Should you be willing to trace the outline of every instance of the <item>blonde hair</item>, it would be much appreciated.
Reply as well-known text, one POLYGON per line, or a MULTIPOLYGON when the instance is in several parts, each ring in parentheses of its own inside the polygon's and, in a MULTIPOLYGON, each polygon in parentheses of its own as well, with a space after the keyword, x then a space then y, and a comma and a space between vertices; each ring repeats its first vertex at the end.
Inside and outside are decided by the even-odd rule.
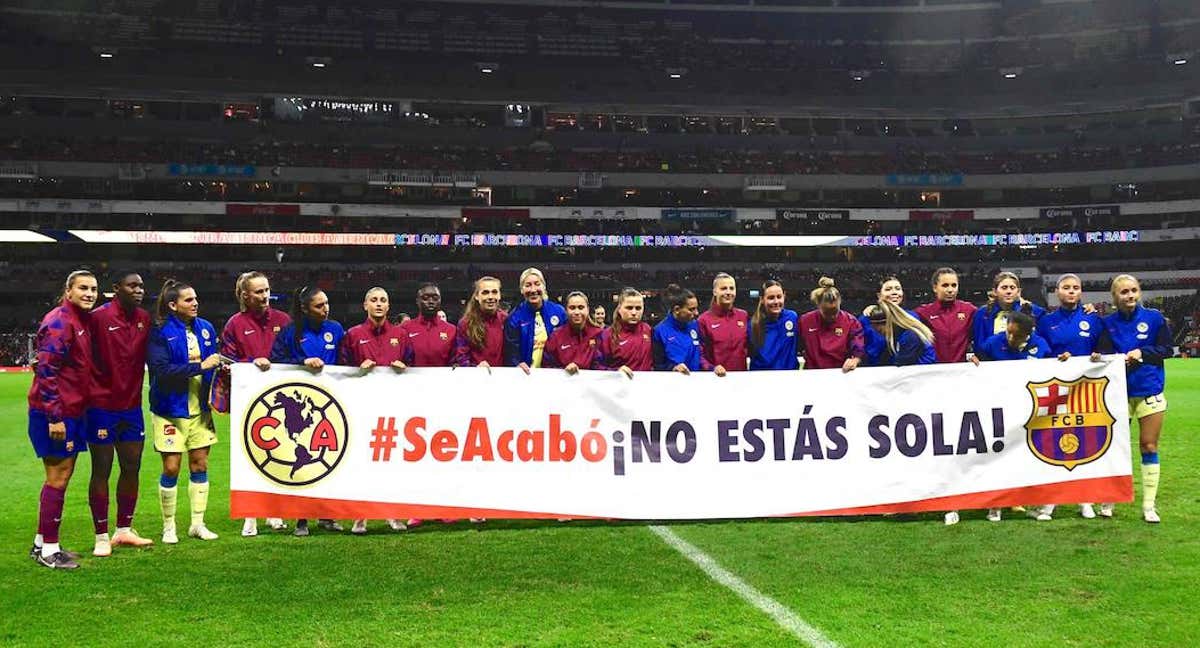
POLYGON ((250 271, 240 274, 235 282, 235 299, 239 306, 239 311, 244 313, 247 309, 244 298, 244 294, 247 290, 250 281, 258 278, 267 279, 266 275, 258 271, 250 271))
POLYGON ((1110 294, 1115 297, 1117 293, 1117 284, 1123 282, 1131 282, 1140 288, 1140 281, 1135 277, 1129 274, 1120 274, 1113 278, 1110 284, 1110 294))
POLYGON ((880 300, 876 305, 871 307, 872 310, 879 309, 885 315, 885 335, 890 349, 895 349, 896 328, 908 330, 915 334, 926 344, 933 344, 934 334, 924 323, 915 318, 902 308, 888 301, 880 300))
POLYGON ((544 300, 548 298, 549 290, 543 273, 537 267, 529 267, 522 271, 520 275, 518 285, 523 293, 523 286, 526 278, 532 275, 538 277, 542 283, 542 296, 544 300))
POLYGON ((1018 300, 1013 304, 1015 305, 1020 303, 1021 287, 1020 278, 1014 273, 1007 271, 1001 271, 996 274, 993 279, 993 287, 988 293, 988 301, 987 305, 990 307, 994 305, 998 304, 998 296, 996 290, 1003 281, 1009 279, 1013 280, 1017 287, 1018 293, 1018 300))
POLYGON ((731 275, 725 272, 719 272, 714 277, 712 285, 713 293, 710 303, 710 307, 715 307, 717 303, 717 296, 715 292, 719 281, 726 279, 733 281, 736 289, 736 279, 731 275))
POLYGON ((819 306, 822 303, 833 303, 841 301, 841 294, 835 286, 835 282, 832 278, 826 277, 821 277, 818 283, 818 287, 810 292, 810 299, 812 303, 819 306))
POLYGON ((82 277, 90 277, 96 279, 94 274, 91 270, 80 269, 71 272, 66 279, 63 286, 63 295, 67 294, 73 286, 76 280, 82 277))

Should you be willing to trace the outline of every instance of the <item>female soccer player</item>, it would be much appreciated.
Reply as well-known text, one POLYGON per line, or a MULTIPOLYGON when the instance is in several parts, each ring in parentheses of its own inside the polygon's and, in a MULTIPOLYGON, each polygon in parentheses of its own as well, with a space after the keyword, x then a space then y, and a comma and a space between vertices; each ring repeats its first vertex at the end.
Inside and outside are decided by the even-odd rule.
MULTIPOLYGON (((867 307, 859 318, 864 334, 864 364, 871 366, 878 366, 880 355, 884 353, 886 346, 886 340, 874 328, 868 313, 877 309, 877 305, 873 304, 867 307)), ((897 277, 889 275, 882 280, 877 295, 877 301, 886 301, 899 307, 903 304, 904 294, 902 284, 897 277)), ((915 312, 908 312, 915 319, 919 319, 915 312)))
POLYGON ((993 290, 986 305, 976 311, 972 324, 972 339, 976 352, 989 338, 1006 331, 1008 317, 1017 310, 1028 308, 1031 315, 1036 323, 1045 313, 1044 309, 1022 298, 1019 278, 1012 272, 998 272, 993 279, 993 290))
POLYGON ((455 363, 462 367, 477 366, 490 370, 490 366, 503 366, 504 356, 504 326, 507 319, 507 313, 499 308, 501 287, 500 280, 490 276, 485 276, 477 280, 474 284, 472 296, 468 303, 464 314, 458 323, 455 352, 455 363))
MULTIPOLYGON (((694 371, 708 371, 714 369, 701 354, 699 326, 696 320, 698 313, 698 303, 694 294, 689 290, 682 288, 676 284, 669 284, 664 292, 664 299, 668 308, 667 316, 653 329, 652 342, 655 370, 662 371, 672 371, 686 375, 694 371)), ((716 367, 715 372, 718 376, 724 376, 726 372, 724 367, 716 367)))
POLYGON ((602 331, 597 340, 598 353, 593 365, 594 369, 618 370, 631 380, 635 371, 653 371, 652 328, 642 320, 644 313, 644 297, 637 289, 626 287, 619 293, 612 325, 602 331))
MULTIPOLYGON (((1035 323, 1030 305, 1027 304, 1010 312, 1006 319, 1006 330, 989 337, 981 347, 977 347, 972 362, 978 365, 980 361, 1002 361, 1046 358, 1050 356, 1049 344, 1034 332, 1035 323)), ((990 508, 986 516, 989 521, 997 522, 1001 520, 1001 508, 990 508)), ((1014 507, 1014 510, 1023 511, 1025 507, 1014 507)))
POLYGON ((207 397, 216 368, 220 362, 216 330, 211 323, 199 317, 199 303, 194 289, 186 283, 169 279, 164 283, 156 305, 156 326, 152 329, 148 343, 147 363, 150 371, 150 406, 155 448, 162 457, 159 496, 163 519, 162 541, 166 544, 178 543, 175 522, 178 477, 181 467, 182 453, 188 452, 189 481, 188 490, 192 518, 187 535, 204 540, 215 540, 219 536, 207 528, 204 521, 209 489, 207 472, 209 449, 218 441, 207 397))
POLYGON ((841 309, 841 296, 832 278, 821 277, 817 288, 810 293, 810 299, 818 309, 801 314, 799 322, 800 332, 798 348, 805 356, 805 369, 841 368, 845 372, 853 371, 864 358, 864 341, 862 327, 858 319, 841 309))
MULTIPOLYGON (((291 323, 284 327, 277 336, 271 351, 270 362, 301 365, 314 372, 320 372, 326 364, 336 364, 339 346, 345 334, 341 324, 329 318, 329 302, 326 294, 318 287, 306 286, 294 292, 291 309, 291 323)), ((307 519, 298 519, 294 534, 297 538, 310 535, 307 519)), ((343 527, 332 519, 320 519, 319 524, 320 528, 333 531, 342 531, 343 527)))
POLYGON ((606 324, 607 314, 606 307, 602 304, 598 304, 592 308, 591 316, 593 321, 602 327, 606 324))
POLYGON ((587 297, 583 292, 575 291, 567 295, 566 302, 567 325, 557 328, 547 341, 542 366, 549 368, 564 368, 568 374, 575 374, 581 368, 591 368, 598 354, 597 339, 601 332, 600 326, 591 319, 587 297))
POLYGON ((797 370, 799 366, 797 350, 797 332, 799 316, 796 312, 784 307, 786 296, 782 284, 774 280, 768 280, 763 284, 758 304, 752 317, 748 333, 749 367, 750 371, 763 370, 797 370))
POLYGON ((87 451, 85 413, 92 377, 93 364, 92 343, 88 328, 88 317, 98 298, 97 281, 91 271, 77 270, 69 274, 64 285, 61 303, 43 317, 36 334, 37 362, 34 379, 28 394, 28 435, 35 452, 44 465, 45 480, 40 493, 38 525, 30 555, 38 563, 51 569, 76 569, 78 555, 60 548, 59 533, 66 490, 74 470, 77 454, 87 451))
POLYGON ((541 368, 546 342, 552 332, 566 321, 566 312, 562 305, 547 299, 548 290, 542 272, 536 268, 526 268, 519 277, 519 284, 524 301, 510 312, 504 323, 504 358, 507 365, 520 367, 527 374, 531 368, 541 368))
POLYGON ((939 363, 964 362, 971 343, 971 330, 974 316, 977 310, 972 304, 958 299, 958 276, 954 268, 942 267, 933 272, 932 286, 936 301, 919 306, 915 311, 917 315, 933 333, 936 356, 939 363))
MULTIPOLYGON (((289 314, 270 307, 271 290, 268 278, 262 272, 250 271, 241 274, 236 280, 234 294, 240 311, 228 319, 223 329, 221 339, 221 354, 238 362, 250 362, 264 372, 270 368, 270 352, 278 333, 292 321, 289 314)), ((258 534, 256 518, 246 518, 241 533, 242 537, 252 537, 258 534)), ((286 525, 281 518, 266 518, 267 525, 274 530, 286 529, 286 525)))
POLYGON ((867 316, 873 333, 879 336, 883 343, 883 347, 875 359, 875 366, 885 365, 902 366, 936 363, 936 355, 933 343, 933 334, 925 325, 894 302, 883 299, 870 309, 867 316))
POLYGON ((111 556, 112 545, 143 547, 153 544, 152 540, 139 536, 131 527, 138 494, 138 478, 145 434, 142 406, 142 391, 151 321, 149 314, 140 308, 145 292, 142 278, 137 272, 119 271, 112 275, 113 300, 91 312, 89 319, 89 334, 93 347, 94 367, 90 405, 87 411, 88 445, 92 462, 89 502, 96 534, 93 556, 111 556), (109 482, 114 456, 114 447, 121 468, 116 490, 118 502, 117 528, 111 542, 108 534, 109 514, 109 482))
MULTIPOLYGON (((1093 313, 1088 313, 1081 305, 1082 288, 1080 279, 1077 275, 1068 273, 1058 277, 1056 290, 1059 307, 1043 316, 1037 323, 1036 331, 1049 345, 1050 354, 1063 361, 1073 356, 1091 356, 1104 332, 1103 318, 1093 313)), ((1041 521, 1051 521, 1055 506, 1051 504, 1039 508, 1036 518, 1041 521)), ((1091 519, 1097 515, 1092 504, 1083 502, 1080 506, 1080 516, 1091 519)))
POLYGON ((424 283, 417 289, 416 300, 418 316, 402 324, 401 328, 407 338, 407 354, 405 361, 408 366, 417 367, 448 367, 453 365, 456 334, 456 328, 442 317, 440 288, 434 283, 424 283))
MULTIPOLYGON (((1164 394, 1165 384, 1164 360, 1173 354, 1172 336, 1167 323, 1160 311, 1141 306, 1140 282, 1131 275, 1123 274, 1113 278, 1110 289, 1117 311, 1103 319, 1105 334, 1096 347, 1099 353, 1125 353, 1130 416, 1138 419, 1143 500, 1142 505, 1143 519, 1149 523, 1160 523, 1160 517, 1156 509, 1156 497, 1159 484, 1160 469, 1158 443, 1165 420, 1167 405, 1164 394)), ((1106 517, 1112 517, 1113 504, 1102 504, 1100 514, 1106 517)))
MULTIPOLYGON (((402 359, 407 353, 406 335, 399 325, 391 323, 388 318, 390 306, 388 293, 382 287, 372 287, 364 296, 363 308, 366 313, 366 321, 349 329, 341 341, 338 365, 359 367, 366 375, 377 366, 388 366, 397 372, 402 372, 407 368, 402 359)), ((366 519, 354 520, 351 530, 352 534, 361 535, 366 533, 366 519)), ((403 531, 406 527, 400 520, 388 518, 387 523, 393 531, 403 531)))
POLYGON ((722 272, 716 275, 713 281, 713 292, 710 308, 699 316, 698 324, 701 337, 701 353, 707 363, 720 373, 727 371, 745 371, 747 367, 747 331, 750 317, 746 311, 735 307, 737 292, 736 283, 732 275, 722 272))

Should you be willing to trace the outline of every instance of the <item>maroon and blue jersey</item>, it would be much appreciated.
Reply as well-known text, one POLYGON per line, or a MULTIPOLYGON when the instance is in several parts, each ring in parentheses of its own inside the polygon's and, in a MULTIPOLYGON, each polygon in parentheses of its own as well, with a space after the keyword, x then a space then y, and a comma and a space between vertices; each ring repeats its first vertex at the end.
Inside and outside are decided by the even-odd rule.
POLYGON ((700 315, 698 321, 701 338, 701 350, 704 360, 711 366, 722 366, 728 371, 743 371, 747 370, 749 314, 745 310, 736 308, 726 311, 714 307, 700 315))
POLYGON ((292 322, 288 313, 268 307, 261 312, 244 311, 231 316, 225 325, 221 337, 221 354, 238 362, 251 362, 259 358, 269 358, 277 335, 292 322))
POLYGON ((407 351, 407 336, 400 326, 387 321, 377 325, 369 319, 363 323, 350 328, 342 339, 340 347, 338 364, 345 366, 358 366, 368 359, 380 365, 388 365, 396 361, 403 361, 407 351))
POLYGON ((960 300, 949 302, 937 301, 919 306, 915 311, 920 320, 929 327, 934 337, 933 345, 938 363, 964 362, 972 341, 972 333, 973 319, 977 309, 973 304, 960 300))
POLYGON ((400 325, 401 330, 406 334, 406 347, 408 354, 404 360, 407 365, 415 367, 448 367, 453 365, 457 330, 455 326, 437 317, 427 318, 421 316, 409 320, 400 325))
POLYGON ((812 310, 801 315, 799 321, 800 332, 798 346, 805 358, 804 369, 816 369, 841 368, 846 360, 852 357, 862 359, 865 355, 863 329, 858 319, 845 311, 839 310, 832 322, 826 323, 819 310, 812 310))
POLYGON ((556 329, 547 340, 542 359, 542 368, 563 368, 573 363, 584 369, 591 369, 598 355, 598 338, 603 329, 586 323, 581 331, 576 331, 572 325, 569 323, 556 329))
POLYGON ((82 417, 88 404, 93 382, 93 354, 91 337, 87 323, 90 314, 64 299, 61 305, 47 313, 42 319, 36 335, 37 363, 33 382, 28 395, 28 407, 42 413, 50 423, 82 417))
POLYGON ((594 369, 617 370, 626 365, 633 371, 653 371, 652 328, 646 322, 639 322, 635 325, 617 324, 617 335, 613 335, 613 328, 605 328, 597 338, 598 353, 593 365, 594 369))
POLYGON ((150 315, 142 309, 136 307, 127 311, 114 300, 92 311, 89 315, 89 328, 93 349, 93 373, 94 381, 90 406, 108 411, 140 410, 142 403, 142 390, 147 359, 147 347, 152 325, 150 315))
POLYGON ((461 367, 475 366, 486 361, 491 366, 504 366, 504 348, 505 344, 504 327, 507 317, 507 312, 500 310, 490 317, 483 316, 485 328, 485 337, 483 345, 479 348, 472 345, 468 336, 467 323, 465 318, 459 321, 456 338, 455 349, 455 363, 461 367))

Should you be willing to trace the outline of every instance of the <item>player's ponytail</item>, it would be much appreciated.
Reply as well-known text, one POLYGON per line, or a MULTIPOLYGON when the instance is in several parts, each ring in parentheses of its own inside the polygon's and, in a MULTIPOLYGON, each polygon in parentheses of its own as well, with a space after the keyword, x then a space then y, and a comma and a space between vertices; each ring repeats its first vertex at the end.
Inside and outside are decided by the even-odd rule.
POLYGON ((817 288, 810 292, 810 299, 814 305, 820 306, 822 303, 833 304, 841 302, 841 294, 836 287, 834 279, 827 277, 820 277, 817 288))
POLYGON ((295 291, 290 308, 290 313, 293 325, 293 338, 296 345, 299 346, 303 337, 308 307, 318 293, 323 292, 319 287, 306 285, 295 291))
POLYGON ((694 294, 691 290, 684 288, 677 284, 673 283, 665 287, 663 298, 666 305, 668 314, 673 315, 675 311, 686 307, 688 301, 695 298, 694 294))
POLYGON ((161 326, 173 315, 168 305, 177 301, 182 291, 191 287, 188 283, 173 279, 169 279, 164 282, 157 300, 155 307, 156 322, 161 326))

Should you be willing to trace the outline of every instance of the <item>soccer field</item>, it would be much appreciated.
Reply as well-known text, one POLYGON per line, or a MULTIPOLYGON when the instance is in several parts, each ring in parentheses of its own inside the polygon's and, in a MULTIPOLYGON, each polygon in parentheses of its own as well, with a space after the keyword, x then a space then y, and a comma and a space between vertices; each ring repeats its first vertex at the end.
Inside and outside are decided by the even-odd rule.
MULTIPOLYGON (((391 533, 378 521, 366 537, 320 532, 303 540, 261 528, 259 538, 240 538, 241 521, 228 519, 228 417, 217 419, 222 441, 212 453, 209 525, 222 538, 206 543, 184 537, 177 546, 134 550, 120 547, 107 559, 91 558, 92 535, 86 496, 90 460, 83 454, 67 495, 62 544, 85 555, 77 572, 56 572, 39 567, 26 556, 35 528, 42 469, 26 439, 26 395, 30 375, 0 375, 0 419, 10 431, 0 462, 7 498, 0 503, 0 643, 6 646, 91 644, 298 645, 365 644, 527 646, 696 645, 729 646, 798 645, 798 635, 714 580, 643 523, 490 521, 482 525, 432 523, 406 533, 391 533)), ((1156 527, 1142 522, 1138 505, 1119 505, 1115 519, 1081 520, 1075 506, 1060 507, 1053 522, 1039 522, 1007 512, 1002 524, 987 523, 982 512, 964 513, 963 523, 945 528, 940 515, 672 523, 670 530, 838 646, 953 645, 1200 646, 1200 508, 1200 361, 1170 360, 1167 367, 1169 412, 1161 446, 1163 478, 1158 507, 1164 522, 1156 527)), ((147 447, 135 529, 157 541, 161 528, 156 487, 160 459, 147 447)), ((181 493, 179 519, 186 530, 187 498, 181 493)))

